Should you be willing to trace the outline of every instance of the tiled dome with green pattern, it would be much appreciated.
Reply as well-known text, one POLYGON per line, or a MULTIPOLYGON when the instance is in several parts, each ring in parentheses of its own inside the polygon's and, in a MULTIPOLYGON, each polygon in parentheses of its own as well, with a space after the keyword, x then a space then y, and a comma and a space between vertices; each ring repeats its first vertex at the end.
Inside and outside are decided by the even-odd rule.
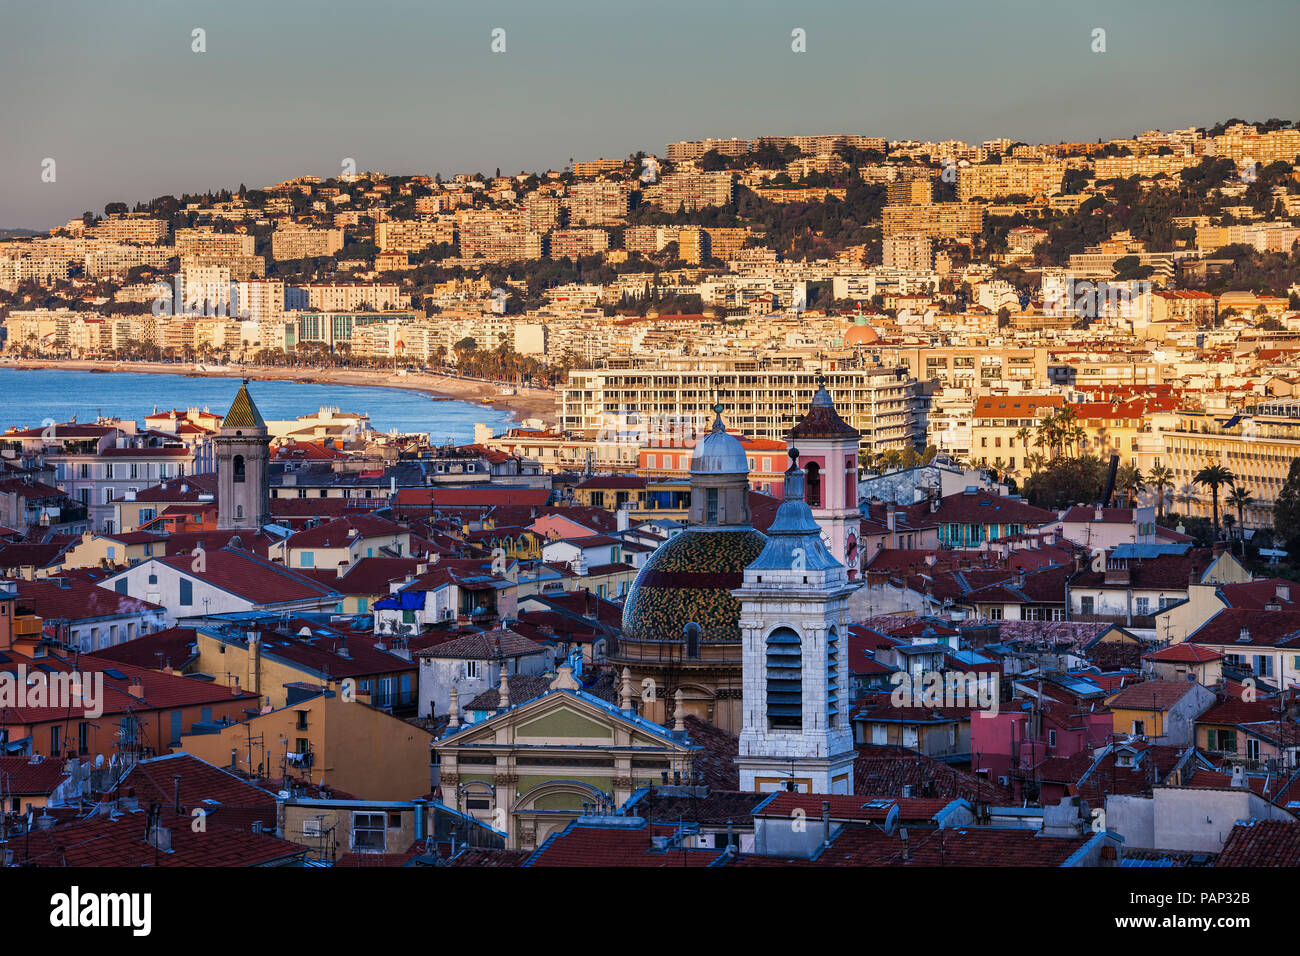
POLYGON ((624 604, 622 629, 627 640, 682 642, 685 624, 693 621, 700 626, 702 642, 740 642, 740 602, 730 592, 743 584, 743 570, 757 558, 766 543, 766 536, 751 528, 739 527, 734 530, 702 531, 690 529, 668 540, 654 552, 633 583, 624 604))

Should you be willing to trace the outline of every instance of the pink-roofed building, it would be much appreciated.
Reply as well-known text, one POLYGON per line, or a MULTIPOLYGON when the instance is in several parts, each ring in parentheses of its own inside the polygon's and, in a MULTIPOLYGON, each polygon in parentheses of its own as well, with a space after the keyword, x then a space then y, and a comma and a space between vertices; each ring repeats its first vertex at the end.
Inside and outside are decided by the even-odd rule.
POLYGON ((1026 700, 1004 704, 997 713, 984 713, 970 721, 971 770, 975 773, 1012 789, 1018 801, 1022 796, 1022 784, 1037 764, 1049 758, 1068 758, 1106 744, 1112 729, 1112 721, 1109 712, 1057 702, 1038 703, 1026 700))

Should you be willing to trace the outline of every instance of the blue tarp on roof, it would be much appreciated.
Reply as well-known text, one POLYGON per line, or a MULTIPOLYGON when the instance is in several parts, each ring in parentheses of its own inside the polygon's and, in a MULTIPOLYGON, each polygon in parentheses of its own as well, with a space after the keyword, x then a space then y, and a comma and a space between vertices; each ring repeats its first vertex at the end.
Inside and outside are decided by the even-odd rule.
POLYGON ((416 610, 424 608, 425 593, 417 591, 409 592, 403 591, 377 601, 374 606, 377 610, 416 610))

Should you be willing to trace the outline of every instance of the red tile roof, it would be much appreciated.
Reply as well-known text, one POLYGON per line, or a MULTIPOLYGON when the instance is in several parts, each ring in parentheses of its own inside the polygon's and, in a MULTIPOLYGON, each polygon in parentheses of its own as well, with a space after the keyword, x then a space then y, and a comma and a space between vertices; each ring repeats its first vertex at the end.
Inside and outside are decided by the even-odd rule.
POLYGON ((1222 851, 1214 863, 1218 867, 1300 867, 1300 823, 1276 820, 1252 820, 1236 823, 1229 834, 1222 851))
POLYGON ((0 756, 0 778, 4 783, 6 795, 15 797, 43 795, 47 796, 69 776, 64 771, 64 761, 56 758, 36 756, 0 756))
POLYGON ((203 571, 195 571, 193 567, 194 559, 189 555, 172 555, 153 559, 258 605, 270 605, 336 596, 337 592, 298 572, 273 563, 244 550, 226 547, 206 552, 203 571))
POLYGON ((676 827, 640 822, 640 826, 612 826, 584 822, 579 818, 551 837, 535 852, 525 865, 530 867, 545 866, 578 867, 707 867, 717 863, 726 856, 722 850, 684 849, 679 846, 668 850, 656 849, 653 842, 654 836, 671 837, 676 833, 676 827))
POLYGON ((1167 710, 1179 702, 1198 685, 1190 681, 1146 680, 1126 687, 1106 702, 1110 709, 1167 710))
POLYGON ((72 576, 58 577, 16 582, 20 604, 47 621, 64 621, 73 622, 98 618, 129 616, 165 611, 164 607, 125 595, 72 576), (61 586, 57 581, 62 581, 65 586, 61 586))
POLYGON ((156 850, 146 839, 147 811, 137 810, 115 815, 103 815, 57 825, 49 830, 37 830, 12 844, 16 864, 22 866, 55 867, 233 867, 265 865, 304 856, 307 848, 264 833, 253 833, 250 827, 231 827, 212 822, 196 833, 191 816, 164 812, 159 821, 170 833, 171 851, 156 850))

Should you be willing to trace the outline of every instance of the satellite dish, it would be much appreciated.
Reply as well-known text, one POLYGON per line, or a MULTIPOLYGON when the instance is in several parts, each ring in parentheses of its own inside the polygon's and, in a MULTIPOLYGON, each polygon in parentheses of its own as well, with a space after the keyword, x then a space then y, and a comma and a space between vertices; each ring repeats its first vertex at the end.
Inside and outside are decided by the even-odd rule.
POLYGON ((896 801, 891 807, 887 814, 883 829, 887 835, 893 835, 895 830, 900 812, 899 804, 896 801))

